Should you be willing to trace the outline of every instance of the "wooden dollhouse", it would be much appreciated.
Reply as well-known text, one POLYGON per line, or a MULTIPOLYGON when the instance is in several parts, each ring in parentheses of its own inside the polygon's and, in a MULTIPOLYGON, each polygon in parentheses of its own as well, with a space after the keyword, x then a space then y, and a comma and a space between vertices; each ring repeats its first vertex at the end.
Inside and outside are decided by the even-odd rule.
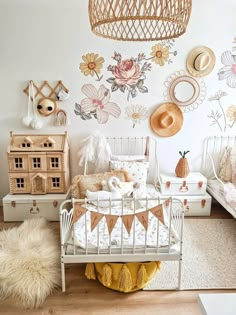
POLYGON ((33 194, 37 195, 48 194, 66 193, 69 187, 70 183, 69 152, 67 133, 63 134, 54 134, 50 135, 36 134, 27 135, 21 134, 14 134, 10 131, 10 141, 7 153, 8 154, 9 178, 10 194, 33 194))

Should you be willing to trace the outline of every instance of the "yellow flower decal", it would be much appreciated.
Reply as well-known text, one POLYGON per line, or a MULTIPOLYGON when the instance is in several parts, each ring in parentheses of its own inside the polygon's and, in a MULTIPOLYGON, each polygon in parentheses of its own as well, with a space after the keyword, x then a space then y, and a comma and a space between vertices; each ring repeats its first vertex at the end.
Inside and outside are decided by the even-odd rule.
POLYGON ((161 66, 162 66, 168 61, 169 57, 169 48, 165 46, 160 44, 156 44, 156 45, 152 47, 152 51, 151 53, 152 59, 155 63, 160 65, 161 66))
POLYGON ((236 121, 236 107, 235 105, 231 105, 233 106, 228 107, 226 115, 229 120, 231 123, 230 127, 231 129, 236 121))
POLYGON ((99 76, 100 73, 103 66, 104 60, 104 58, 99 56, 98 54, 93 53, 89 53, 87 54, 82 56, 83 62, 80 63, 80 69, 82 73, 86 76, 94 76, 94 74, 95 74, 99 82, 101 80, 102 76, 99 76))

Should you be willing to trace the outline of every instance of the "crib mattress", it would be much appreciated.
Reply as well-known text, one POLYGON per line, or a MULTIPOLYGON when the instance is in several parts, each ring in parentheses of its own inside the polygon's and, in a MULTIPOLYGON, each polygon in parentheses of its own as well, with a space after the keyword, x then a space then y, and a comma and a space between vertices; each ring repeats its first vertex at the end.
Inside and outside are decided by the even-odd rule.
MULTIPOLYGON (((147 232, 136 216, 134 218, 133 224, 130 233, 128 233, 124 226, 120 217, 119 218, 111 234, 109 234, 105 217, 103 217, 97 226, 92 232, 90 228, 91 224, 91 216, 89 215, 89 211, 85 214, 84 218, 79 220, 74 224, 73 237, 68 243, 73 244, 82 249, 86 249, 86 251, 90 253, 97 252, 99 247, 99 252, 105 252, 109 249, 114 253, 122 248, 122 251, 129 251, 135 248, 135 252, 144 248, 160 248, 169 247, 168 245, 178 244, 179 238, 173 228, 169 229, 168 225, 169 222, 165 208, 164 211, 165 225, 159 221, 150 212, 148 219, 148 228, 147 232)), ((153 185, 149 185, 147 191, 148 197, 158 197, 160 192, 157 192, 153 185)), ((123 214, 132 214, 134 213, 131 205, 127 203, 124 203, 123 214)), ((112 209, 112 214, 121 215, 122 211, 121 207, 117 206, 112 209)), ((148 205, 148 209, 158 204, 158 201, 149 200, 148 205)), ((91 211, 96 211, 96 206, 90 205, 86 208, 91 211)), ((141 206, 138 210, 136 207, 136 213, 147 210, 141 206)), ((109 213, 109 209, 102 209, 103 213, 109 213)))

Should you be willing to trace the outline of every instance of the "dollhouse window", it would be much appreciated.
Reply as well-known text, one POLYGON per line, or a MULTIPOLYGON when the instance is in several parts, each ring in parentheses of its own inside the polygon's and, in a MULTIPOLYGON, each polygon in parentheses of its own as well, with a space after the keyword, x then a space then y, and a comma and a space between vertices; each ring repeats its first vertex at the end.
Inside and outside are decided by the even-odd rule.
POLYGON ((55 157, 53 158, 51 158, 51 168, 58 168, 59 166, 59 158, 55 157))
POLYGON ((30 148, 31 146, 31 144, 29 143, 22 143, 21 147, 22 146, 24 148, 30 148))
POLYGON ((28 137, 24 138, 24 139, 20 146, 23 148, 31 148, 33 143, 30 137, 28 137))
POLYGON ((61 187, 60 186, 60 178, 58 177, 53 177, 52 180, 52 187, 57 188, 61 187))
POLYGON ((36 158, 31 159, 33 160, 33 168, 40 168, 41 166, 41 158, 38 157, 36 158))
POLYGON ((16 169, 21 168, 23 168, 23 159, 21 158, 15 158, 15 167, 16 169))
POLYGON ((25 184, 24 182, 24 178, 17 178, 16 181, 16 187, 20 189, 20 188, 24 188, 25 184))
POLYGON ((43 142, 41 144, 42 147, 47 148, 53 148, 55 145, 55 141, 50 137, 48 138, 43 142))
POLYGON ((53 144, 49 142, 46 142, 42 145, 45 147, 53 147, 53 144))

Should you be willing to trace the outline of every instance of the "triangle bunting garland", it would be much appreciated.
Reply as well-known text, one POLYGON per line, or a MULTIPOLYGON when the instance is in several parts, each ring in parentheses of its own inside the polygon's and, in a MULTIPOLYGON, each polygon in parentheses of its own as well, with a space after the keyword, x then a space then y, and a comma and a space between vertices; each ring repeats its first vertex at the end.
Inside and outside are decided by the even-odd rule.
POLYGON ((111 234, 119 218, 120 217, 125 228, 128 233, 129 234, 130 234, 135 216, 136 216, 141 224, 142 224, 146 231, 148 230, 149 218, 149 210, 162 224, 166 224, 164 222, 163 204, 160 204, 154 207, 138 213, 127 215, 129 214, 119 215, 110 215, 97 212, 89 210, 78 203, 75 203, 74 208, 73 219, 73 223, 77 222, 88 210, 90 212, 91 224, 91 232, 96 228, 98 224, 105 215, 105 217, 107 226, 109 234, 111 234))
POLYGON ((129 235, 132 227, 132 226, 134 218, 134 215, 124 215, 120 218, 122 218, 122 221, 128 233, 129 235))
POLYGON ((111 234, 114 228, 115 224, 116 224, 119 217, 118 215, 105 215, 106 220, 109 233, 110 234, 111 234))
POLYGON ((92 212, 90 212, 91 218, 91 233, 94 229, 94 227, 95 229, 97 225, 103 217, 105 215, 97 212, 90 211, 92 212))
POLYGON ((159 204, 159 205, 148 210, 162 223, 163 225, 164 223, 163 207, 162 204, 159 204))
POLYGON ((73 223, 77 222, 87 211, 87 209, 83 207, 78 204, 75 204, 75 209, 73 215, 73 223))

